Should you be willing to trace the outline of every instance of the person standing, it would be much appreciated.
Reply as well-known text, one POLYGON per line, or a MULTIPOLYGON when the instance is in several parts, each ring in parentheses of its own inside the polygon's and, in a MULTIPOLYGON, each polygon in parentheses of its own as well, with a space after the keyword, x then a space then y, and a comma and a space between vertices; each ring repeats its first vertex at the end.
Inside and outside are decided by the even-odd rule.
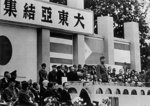
POLYGON ((41 102, 40 100, 42 106, 43 100, 42 102, 43 98, 43 95, 42 97, 43 91, 43 81, 47 80, 47 76, 46 65, 44 62, 42 65, 41 63, 41 70, 39 70, 39 77, 40 91, 40 98, 41 102))
POLYGON ((49 72, 48 77, 49 82, 57 82, 57 66, 55 65, 52 66, 52 70, 53 71, 49 72))
POLYGON ((13 81, 9 81, 9 83, 8 87, 4 89, 4 91, 2 95, 2 97, 5 101, 6 102, 9 104, 10 103, 15 103, 17 99, 18 96, 15 88, 15 82, 13 81))
POLYGON ((61 66, 58 66, 57 69, 57 83, 61 85, 62 83, 62 77, 64 77, 64 73, 62 71, 61 66))
POLYGON ((71 66, 70 69, 70 71, 67 75, 68 81, 78 81, 78 76, 76 71, 75 73, 75 70, 73 66, 71 66))
POLYGON ((36 106, 36 103, 33 103, 32 98, 31 94, 32 95, 33 95, 31 91, 29 90, 29 86, 28 82, 24 81, 22 83, 22 90, 19 92, 18 97, 18 102, 17 106, 36 106))
POLYGON ((42 86, 40 88, 40 102, 41 104, 39 105, 43 106, 44 104, 44 97, 45 93, 47 90, 48 85, 49 81, 48 80, 44 80, 42 83, 42 86))
POLYGON ((39 72, 39 82, 40 86, 42 86, 42 82, 45 80, 47 80, 47 76, 46 65, 44 62, 41 66, 41 70, 39 72))
POLYGON ((101 64, 97 65, 97 67, 96 71, 98 80, 101 79, 103 83, 104 81, 105 83, 108 82, 108 75, 106 71, 105 62, 105 57, 103 56, 101 57, 100 58, 100 63, 101 64))
POLYGON ((34 96, 35 97, 34 100, 36 103, 40 104, 40 87, 38 83, 34 82, 31 88, 30 89, 34 96))

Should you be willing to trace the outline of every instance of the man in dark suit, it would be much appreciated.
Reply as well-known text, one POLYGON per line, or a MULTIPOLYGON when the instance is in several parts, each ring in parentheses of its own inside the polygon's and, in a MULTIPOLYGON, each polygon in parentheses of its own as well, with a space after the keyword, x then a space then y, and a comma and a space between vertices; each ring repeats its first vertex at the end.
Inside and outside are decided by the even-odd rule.
POLYGON ((52 70, 53 71, 49 72, 48 77, 49 82, 57 82, 57 66, 55 65, 52 66, 52 70))
POLYGON ((62 95, 61 101, 63 105, 64 103, 64 106, 71 106, 72 105, 71 101, 71 97, 69 93, 68 94, 68 90, 69 86, 67 82, 64 82, 63 84, 63 88, 61 96, 62 95))
POLYGON ((68 81, 78 81, 79 80, 76 70, 75 72, 75 68, 72 66, 70 67, 70 71, 67 75, 68 81))
POLYGON ((40 103, 41 101, 41 106, 45 105, 44 104, 44 99, 45 93, 47 90, 48 85, 49 81, 48 80, 44 80, 42 83, 42 85, 40 89, 40 101, 41 99, 40 103))
POLYGON ((34 95, 30 92, 29 87, 29 86, 28 82, 24 81, 22 83, 22 90, 19 92, 18 97, 18 102, 17 106, 36 106, 36 104, 34 104, 31 100, 32 95, 34 95))
POLYGON ((57 82, 58 84, 62 84, 62 77, 64 77, 64 73, 62 71, 61 66, 58 66, 57 69, 57 82))
POLYGON ((108 75, 106 71, 105 62, 105 57, 103 56, 101 57, 100 58, 100 65, 97 65, 96 71, 98 80, 100 80, 101 78, 102 82, 106 82, 104 83, 108 82, 108 75))
POLYGON ((42 67, 40 71, 39 72, 39 80, 40 86, 42 86, 42 82, 45 80, 47 80, 47 71, 45 70, 46 68, 46 64, 44 63, 40 66, 42 67))
POLYGON ((88 82, 84 82, 83 84, 83 88, 80 93, 79 97, 83 99, 83 104, 85 104, 85 106, 93 106, 91 102, 90 96, 89 93, 88 89, 89 91, 88 87, 89 83, 88 82))
POLYGON ((9 72, 7 71, 4 72, 4 77, 5 78, 1 79, 0 83, 1 81, 0 86, 0 91, 2 91, 6 88, 8 87, 11 76, 9 72))

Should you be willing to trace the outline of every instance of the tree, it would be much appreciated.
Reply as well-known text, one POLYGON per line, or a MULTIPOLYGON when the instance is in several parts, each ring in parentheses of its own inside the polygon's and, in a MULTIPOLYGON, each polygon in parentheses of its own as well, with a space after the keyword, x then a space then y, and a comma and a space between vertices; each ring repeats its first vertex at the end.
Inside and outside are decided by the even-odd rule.
POLYGON ((67 5, 67 0, 50 0, 50 2, 52 2, 60 4, 67 5))

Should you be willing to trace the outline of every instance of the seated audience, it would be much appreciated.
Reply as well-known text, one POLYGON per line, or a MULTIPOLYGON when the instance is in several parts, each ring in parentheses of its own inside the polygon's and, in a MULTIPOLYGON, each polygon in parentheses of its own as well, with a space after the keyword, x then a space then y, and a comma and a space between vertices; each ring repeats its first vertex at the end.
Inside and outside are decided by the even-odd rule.
POLYGON ((61 95, 62 95, 61 100, 62 104, 65 106, 71 106, 72 105, 71 98, 70 94, 68 93, 69 85, 67 82, 64 82, 63 85, 63 89, 61 95))
POLYGON ((24 81, 22 83, 22 88, 20 92, 19 93, 18 98, 18 102, 17 106, 36 106, 36 103, 33 103, 32 99, 33 101, 32 96, 33 95, 29 89, 29 85, 28 82, 24 81))
POLYGON ((34 96, 35 97, 34 100, 36 103, 40 103, 40 87, 38 83, 34 82, 31 88, 32 89, 30 89, 34 96))
POLYGON ((15 83, 15 87, 19 92, 20 86, 20 82, 16 80, 17 76, 17 70, 14 71, 10 73, 11 75, 11 81, 14 81, 15 83))
POLYGON ((41 101, 40 100, 42 106, 44 103, 44 96, 48 86, 49 81, 48 80, 44 80, 42 83, 42 87, 39 89, 41 89, 40 92, 40 99, 41 101))
POLYGON ((40 106, 50 105, 55 104, 55 106, 59 106, 60 104, 63 106, 70 106, 72 105, 71 101, 71 97, 68 91, 69 87, 69 83, 67 82, 66 82, 62 84, 62 77, 67 77, 68 81, 84 81, 83 84, 83 88, 81 91, 79 96, 83 99, 83 102, 84 106, 94 106, 91 102, 89 86, 89 83, 85 81, 93 81, 93 84, 97 83, 101 84, 105 83, 107 86, 107 84, 111 84, 125 86, 145 86, 149 87, 150 85, 150 70, 138 72, 134 70, 132 70, 124 66, 122 70, 121 68, 118 73, 114 67, 113 69, 110 67, 106 68, 105 63, 105 57, 100 57, 100 63, 102 64, 96 65, 84 65, 83 67, 79 63, 78 67, 75 65, 69 67, 66 65, 57 66, 55 65, 52 66, 52 71, 50 71, 48 75, 45 69, 46 68, 46 64, 41 64, 42 68, 39 73, 40 80, 39 83, 34 82, 33 84, 31 79, 27 82, 28 81, 24 81, 21 83, 15 79, 17 79, 17 72, 16 70, 10 73, 7 71, 5 71, 4 76, 5 77, 0 80, 0 102, 4 102, 4 101, 8 103, 8 105, 19 106, 35 106, 37 102, 40 106), (63 89, 60 88, 61 84, 63 87, 63 89), (45 102, 46 98, 49 101, 45 102), (49 103, 51 104, 46 104, 49 103))
POLYGON ((55 95, 54 94, 53 87, 53 83, 49 82, 47 88, 47 89, 44 93, 43 97, 44 99, 48 97, 54 97, 55 95))
POLYGON ((2 93, 4 89, 8 87, 10 79, 11 79, 11 76, 9 72, 7 71, 5 71, 4 74, 4 78, 2 78, 0 82, 1 82, 0 85, 0 90, 2 93))
POLYGON ((112 70, 112 74, 111 72, 110 75, 112 82, 116 82, 117 80, 116 73, 116 69, 114 67, 112 70))
POLYGON ((2 98, 3 98, 5 102, 10 103, 15 103, 17 99, 17 95, 18 97, 17 92, 15 88, 15 82, 13 81, 9 81, 9 84, 7 88, 3 90, 5 91, 2 93, 2 98))
POLYGON ((84 82, 83 84, 83 88, 80 93, 79 97, 83 99, 83 102, 84 106, 92 106, 92 105, 89 92, 89 86, 88 88, 89 84, 88 82, 84 82))
POLYGON ((121 68, 119 71, 119 74, 115 75, 117 76, 117 81, 120 83, 124 82, 123 81, 123 72, 121 68))

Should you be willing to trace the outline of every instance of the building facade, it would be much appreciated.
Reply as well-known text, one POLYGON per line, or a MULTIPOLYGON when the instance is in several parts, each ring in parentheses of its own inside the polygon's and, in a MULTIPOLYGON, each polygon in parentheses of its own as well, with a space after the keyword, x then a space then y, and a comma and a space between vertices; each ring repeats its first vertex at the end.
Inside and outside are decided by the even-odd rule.
POLYGON ((141 69, 140 56, 138 23, 132 22, 124 24, 125 32, 125 39, 114 38, 113 27, 113 18, 108 16, 104 17, 98 17, 98 34, 94 34, 94 23, 93 12, 88 10, 84 10, 84 0, 68 0, 68 6, 59 5, 57 4, 51 3, 45 0, 41 1, 35 0, 15 0, 11 2, 5 2, 5 0, 0 0, 0 38, 0 74, 2 78, 4 71, 12 71, 17 70, 19 80, 24 80, 33 79, 33 81, 37 81, 38 75, 38 71, 42 63, 47 63, 47 71, 51 71, 50 70, 51 65, 56 64, 64 64, 69 65, 76 64, 99 64, 99 56, 106 56, 106 63, 112 65, 121 65, 125 62, 131 65, 131 69, 132 68, 138 71, 141 69))

